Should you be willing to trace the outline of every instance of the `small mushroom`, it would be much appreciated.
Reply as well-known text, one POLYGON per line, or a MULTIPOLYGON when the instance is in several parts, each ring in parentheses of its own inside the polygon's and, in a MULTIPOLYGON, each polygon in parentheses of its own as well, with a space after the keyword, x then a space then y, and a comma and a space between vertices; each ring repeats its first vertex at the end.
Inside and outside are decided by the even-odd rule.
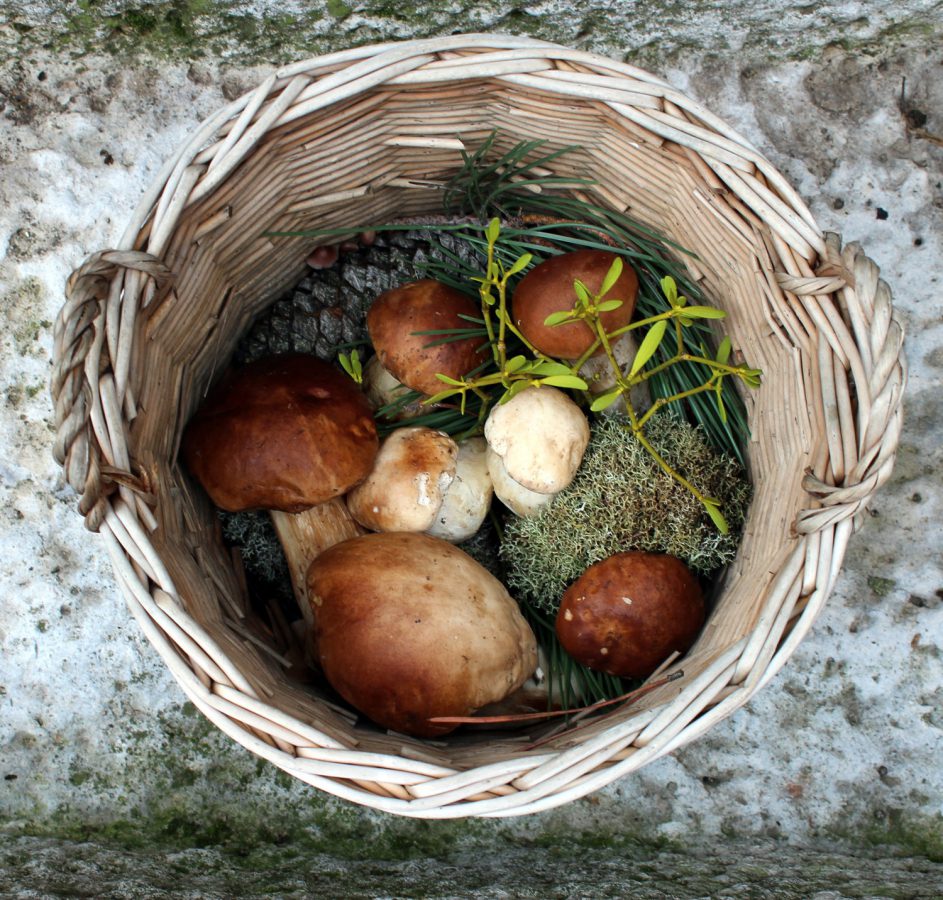
POLYGON ((459 444, 454 477, 447 489, 441 506, 435 515, 433 523, 425 532, 431 535, 455 543, 466 541, 478 531, 487 515, 493 492, 493 487, 486 455, 487 449, 486 441, 479 437, 466 440, 459 444))
POLYGON ((456 543, 466 540, 477 532, 487 514, 492 494, 492 488, 485 458, 486 443, 483 439, 472 439, 459 445, 444 433, 420 426, 395 429, 382 443, 373 470, 366 480, 347 496, 348 507, 354 519, 369 530, 388 532, 423 532, 456 543))
POLYGON ((337 244, 328 244, 317 247, 307 258, 306 262, 309 267, 316 270, 321 270, 331 268, 338 261, 340 254, 340 246, 337 244))
MULTIPOLYGON (((606 355, 596 355, 590 357, 579 370, 579 374, 587 383, 589 392, 595 396, 604 393, 616 385, 615 373, 609 360, 606 355)), ((612 345, 613 355, 623 373, 628 372, 639 348, 632 332, 627 332, 619 337, 612 345)), ((638 413, 651 407, 651 397, 647 382, 642 381, 630 390, 630 399, 634 410, 638 413)), ((624 397, 620 397, 618 401, 603 409, 603 414, 626 415, 626 405, 624 397)))
MULTIPOLYGON (((411 390, 400 382, 381 364, 378 356, 373 355, 364 367, 362 386, 363 390, 374 409, 378 410, 391 404, 400 399, 411 390)), ((422 407, 421 402, 417 400, 404 405, 388 418, 395 420, 402 420, 414 417, 428 411, 422 407)))
MULTIPOLYGON (((575 281, 580 280, 593 295, 599 291, 617 254, 606 251, 583 249, 551 257, 535 267, 521 280, 514 293, 512 301, 513 316, 517 326, 527 339, 544 354, 560 359, 577 360, 592 346, 597 336, 585 322, 574 322, 548 327, 544 321, 553 313, 571 310, 576 302, 575 281)), ((638 291, 638 278, 631 266, 625 265, 618 279, 605 299, 622 300, 622 305, 613 310, 601 313, 600 321, 608 333, 629 324, 633 315, 638 291)))
POLYGON ((486 458, 489 475, 492 482, 495 495, 515 514, 522 517, 526 517, 534 515, 553 498, 554 494, 550 493, 541 493, 530 490, 511 478, 508 474, 501 457, 492 449, 488 446, 486 458))
POLYGON ((682 561, 672 556, 633 551, 615 554, 589 567, 565 592, 556 620, 556 633, 563 647, 575 660, 592 669, 623 677, 646 678, 673 652, 685 653, 692 645, 704 623, 705 608, 699 583, 682 561))
POLYGON ((366 528, 375 531, 402 532, 422 532, 432 527, 445 495, 455 476, 458 446, 447 434, 428 428, 419 426, 395 429, 382 443, 373 468, 362 484, 350 491, 347 500, 349 510, 354 519, 366 528))
POLYGON ((225 378, 188 423, 183 437, 181 454, 186 465, 218 507, 231 512, 268 508, 283 546, 302 614, 310 615, 305 596, 305 574, 312 557, 332 543, 361 533, 339 497, 367 476, 373 465, 379 443, 369 404, 353 382, 340 371, 313 356, 290 354, 253 362, 225 378))
MULTIPOLYGON (((499 404, 492 409, 485 425, 485 436, 491 450, 499 458, 508 477, 522 487, 537 494, 552 495, 569 485, 577 472, 590 436, 589 426, 585 416, 576 404, 560 390, 546 386, 533 386, 522 391, 505 404, 499 404)), ((509 505, 515 501, 510 497, 502 474, 494 462, 489 462, 496 494, 503 502, 507 496, 509 505)))
POLYGON ((381 364, 401 383, 426 395, 434 395, 446 387, 437 374, 459 379, 480 365, 486 358, 478 336, 442 343, 442 335, 423 333, 470 327, 469 321, 460 316, 475 317, 481 313, 473 300, 453 288, 433 280, 427 279, 405 285, 383 293, 374 302, 367 315, 367 329, 381 364))
POLYGON ((418 736, 436 736, 452 731, 456 726, 429 722, 433 716, 465 716, 514 692, 533 672, 537 665, 536 638, 504 586, 471 557, 447 542, 423 534, 385 533, 367 535, 337 544, 316 558, 309 571, 309 595, 313 604, 315 651, 326 677, 342 697, 382 727, 418 736))

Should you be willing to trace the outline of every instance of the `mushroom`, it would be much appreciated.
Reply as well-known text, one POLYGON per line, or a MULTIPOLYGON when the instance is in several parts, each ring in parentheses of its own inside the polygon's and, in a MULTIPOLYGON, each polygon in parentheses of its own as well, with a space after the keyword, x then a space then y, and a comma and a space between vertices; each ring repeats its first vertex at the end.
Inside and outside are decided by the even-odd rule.
POLYGON ((435 716, 465 716, 514 692, 533 672, 537 665, 536 638, 503 585, 463 551, 435 537, 412 533, 378 533, 351 539, 328 549, 312 562, 308 575, 309 593, 314 609, 314 650, 326 677, 342 697, 382 727, 422 737, 445 734, 456 726, 428 721, 435 716))
POLYGON ((348 509, 355 520, 366 528, 376 531, 421 532, 432 526, 446 491, 454 479, 458 446, 446 433, 420 426, 395 429, 382 443, 371 472, 363 483, 351 491, 347 498, 348 509))
POLYGON ((306 259, 307 265, 316 270, 321 270, 330 268, 338 261, 340 254, 340 245, 336 244, 330 244, 317 247, 306 259))
MULTIPOLYGON (((373 355, 363 368, 362 388, 375 411, 398 401, 412 390, 400 382, 381 364, 378 356, 373 355)), ((394 420, 409 419, 428 411, 422 407, 421 401, 416 400, 399 407, 394 414, 383 417, 394 420)))
MULTIPOLYGON (((616 377, 609 359, 604 355, 593 355, 580 367, 579 374, 587 383, 589 392, 595 396, 605 393, 616 385, 616 377)), ((618 337, 612 344, 613 355, 623 373, 629 371, 638 349, 638 344, 632 332, 628 332, 618 337)), ((632 388, 629 396, 634 410, 639 413, 651 407, 651 396, 647 382, 643 381, 632 388)), ((613 414, 626 415, 626 403, 624 397, 620 397, 617 401, 604 409, 603 414, 613 414)))
POLYGON ((577 472, 590 436, 589 426, 584 414, 568 396, 556 388, 545 386, 533 386, 522 391, 505 404, 499 404, 492 409, 485 424, 485 435, 492 453, 500 459, 504 472, 497 466, 497 461, 489 455, 489 466, 495 486, 495 494, 512 508, 515 503, 526 508, 536 501, 527 494, 518 496, 513 485, 507 483, 508 478, 531 493, 553 495, 569 485, 577 472))
POLYGON ((426 533, 453 543, 459 543, 472 537, 480 528, 489 510, 493 489, 486 453, 488 443, 481 437, 468 439, 459 444, 454 477, 446 491, 441 505, 426 533))
MULTIPOLYGON (((597 336, 585 322, 574 322, 553 326, 546 325, 545 320, 553 313, 571 310, 576 302, 575 281, 580 280, 593 296, 598 292, 617 255, 607 251, 584 249, 561 254, 545 260, 526 274, 515 290, 512 301, 513 317, 522 334, 542 353, 560 359, 577 360, 592 346, 597 336)), ((607 292, 605 299, 622 300, 621 306, 601 314, 600 321, 608 333, 629 324, 634 311, 638 290, 638 279, 634 270, 626 264, 614 286, 607 292)))
POLYGON ((468 441, 459 446, 447 434, 420 426, 395 429, 382 443, 373 470, 364 482, 350 492, 347 501, 351 515, 360 524, 373 531, 398 532, 426 532, 455 543, 468 539, 478 530, 489 508, 492 490, 485 460, 485 442, 481 439, 468 441))
POLYGON ((269 509, 285 553, 301 612, 310 619, 310 608, 305 599, 305 575, 311 559, 332 543, 362 533, 339 497, 369 474, 378 450, 378 438, 369 405, 355 383, 334 367, 314 357, 297 353, 252 362, 224 379, 189 422, 184 434, 181 453, 186 465, 218 507, 233 512, 255 509, 269 509))
POLYGON ((492 448, 487 447, 486 462, 495 495, 516 515, 524 517, 535 515, 541 507, 548 503, 555 495, 551 493, 541 493, 530 490, 511 478, 506 469, 503 460, 492 448))
POLYGON ((576 660, 592 669, 623 677, 646 678, 673 652, 684 653, 690 648, 704 623, 705 608, 699 583, 682 561, 672 556, 633 551, 615 554, 589 567, 565 592, 556 620, 556 633, 564 649, 576 660))
POLYGON ((367 315, 367 327, 380 363, 401 383, 426 395, 434 395, 446 386, 436 375, 441 374, 457 380, 479 366, 486 358, 480 337, 473 337, 441 343, 442 335, 420 333, 470 327, 469 321, 460 316, 476 317, 481 313, 473 300, 456 290, 437 281, 428 279, 408 284, 383 293, 374 302, 367 315))

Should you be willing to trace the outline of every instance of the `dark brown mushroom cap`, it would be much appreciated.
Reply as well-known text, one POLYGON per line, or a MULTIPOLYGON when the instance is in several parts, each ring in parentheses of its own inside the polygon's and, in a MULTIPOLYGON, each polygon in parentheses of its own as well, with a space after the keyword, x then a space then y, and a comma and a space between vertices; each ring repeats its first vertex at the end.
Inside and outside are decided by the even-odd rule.
POLYGON ((690 648, 704 623, 705 611, 700 585, 685 564, 673 556, 636 552, 617 553, 590 567, 565 592, 556 621, 556 632, 563 647, 574 659, 592 669, 623 677, 643 678, 649 675, 674 651, 684 653, 690 648))
POLYGON ((513 692, 533 673, 537 665, 536 638, 504 586, 470 556, 446 541, 418 533, 380 533, 354 538, 329 548, 313 561, 308 571, 308 591, 314 619, 313 637, 317 658, 330 684, 353 706, 384 727, 419 736, 445 734, 456 726, 428 722, 431 716, 464 716, 513 692))
MULTIPOLYGON (((580 280, 594 296, 600 288, 616 256, 613 252, 586 249, 574 251, 551 257, 532 269, 521 281, 514 292, 512 300, 513 319, 521 332, 541 353, 560 359, 577 359, 592 345, 596 336, 585 322, 575 322, 554 326, 544 325, 545 320, 553 313, 573 309, 576 298, 573 281, 580 280)), ((620 277, 604 299, 623 300, 622 306, 600 315, 603 326, 608 333, 631 322, 638 291, 638 278, 632 267, 625 263, 620 277)))
POLYGON ((475 327, 459 315, 477 316, 481 313, 473 300, 451 287, 427 278, 383 293, 374 302, 367 315, 367 329, 381 364, 401 383, 426 395, 433 395, 449 387, 436 377, 437 373, 457 379, 473 370, 485 360, 485 351, 480 351, 482 339, 477 337, 430 346, 442 339, 441 335, 416 334, 425 331, 475 327))
POLYGON ((192 418, 185 431, 181 451, 184 462, 218 507, 230 511, 260 508, 299 512, 340 495, 364 479, 371 470, 378 448, 378 438, 369 403, 353 381, 336 368, 312 356, 291 354, 253 362, 227 376, 192 418))

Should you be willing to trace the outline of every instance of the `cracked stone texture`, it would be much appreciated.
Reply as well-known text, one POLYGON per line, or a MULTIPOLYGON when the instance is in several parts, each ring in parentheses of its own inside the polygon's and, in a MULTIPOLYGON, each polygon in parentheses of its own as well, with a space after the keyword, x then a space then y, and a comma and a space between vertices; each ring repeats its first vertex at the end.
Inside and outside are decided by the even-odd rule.
MULTIPOLYGON (((0 582, 0 822, 9 833, 114 842, 130 851, 154 845, 290 848, 350 857, 445 859, 465 840, 500 856, 503 841, 562 848, 577 834, 616 855, 623 837, 718 851, 735 839, 788 848, 881 845, 880 853, 943 859, 943 662, 943 564, 939 524, 943 517, 940 396, 943 385, 943 54, 940 4, 848 2, 821 8, 788 3, 658 4, 570 3, 413 4, 415 15, 388 16, 382 3, 302 4, 279 0, 251 4, 182 2, 140 4, 131 22, 124 3, 0 3, 0 360, 0 582), (523 821, 418 824, 354 808, 293 783, 207 726, 185 699, 122 605, 102 546, 84 531, 51 454, 53 430, 48 388, 52 328, 68 273, 91 252, 114 245, 137 199, 165 159, 202 118, 264 76, 272 62, 380 38, 444 33, 473 27, 523 31, 647 64, 725 118, 762 149, 807 199, 821 226, 863 243, 890 283, 909 338, 910 388, 897 468, 850 547, 836 591, 812 632, 782 673, 747 706, 699 741, 587 799, 523 821), (296 16, 298 33, 274 48, 260 33, 259 19, 296 16)), ((846 897, 834 868, 822 875, 821 897, 846 897)), ((923 896, 876 887, 846 896, 923 896)), ((722 896, 763 896, 716 882, 722 896)), ((27 873, 8 855, 0 866, 27 873)))

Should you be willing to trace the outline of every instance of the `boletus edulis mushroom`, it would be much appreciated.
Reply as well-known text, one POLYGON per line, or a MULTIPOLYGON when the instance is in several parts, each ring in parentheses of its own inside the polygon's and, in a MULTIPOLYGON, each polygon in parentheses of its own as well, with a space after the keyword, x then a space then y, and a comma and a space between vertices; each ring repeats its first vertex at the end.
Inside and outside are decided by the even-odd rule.
POLYGON ((478 531, 490 507, 492 487, 485 460, 485 443, 483 439, 470 439, 459 445, 445 433, 421 425, 395 429, 383 440, 372 471, 366 479, 348 494, 347 503, 350 513, 359 524, 372 531, 399 532, 426 532, 455 543, 468 539, 478 531))
MULTIPOLYGON (((544 323, 551 314, 571 310, 576 302, 575 281, 581 281, 592 295, 598 293, 617 255, 607 251, 584 249, 553 256, 533 268, 521 281, 514 292, 512 302, 513 317, 522 334, 542 353, 560 359, 576 360, 589 350, 597 336, 584 321, 549 326, 544 323)), ((606 299, 622 300, 621 306, 601 314, 600 321, 608 333, 629 324, 632 318, 638 291, 638 278, 631 266, 625 265, 615 284, 606 294, 606 299)))
POLYGON ((310 355, 291 354, 255 361, 229 374, 213 391, 185 428, 181 451, 184 462, 218 507, 231 512, 255 509, 269 509, 284 550, 301 612, 309 618, 309 605, 304 601, 305 577, 310 560, 328 545, 361 533, 340 496, 364 479, 372 468, 379 444, 370 406, 353 381, 336 368, 310 355))
POLYGON ((488 446, 488 464, 496 496, 518 515, 531 515, 574 479, 590 437, 590 431, 586 416, 564 392, 550 386, 534 386, 523 390, 506 403, 494 406, 489 414, 484 431, 488 446))
POLYGON ((564 649, 576 660, 592 669, 623 677, 646 678, 673 652, 685 653, 692 645, 704 623, 705 608, 699 583, 682 561, 673 556, 633 551, 615 554, 589 567, 565 592, 556 619, 556 633, 564 649))
POLYGON ((380 726, 424 738, 447 733, 456 726, 429 722, 433 716, 465 716, 512 693, 534 672, 537 664, 536 638, 504 586, 472 558, 448 542, 418 533, 377 533, 354 538, 331 547, 313 561, 308 572, 308 594, 314 612, 313 649, 327 679, 342 697, 380 726))
POLYGON ((421 333, 473 327, 462 315, 474 318, 481 314, 477 304, 459 291, 435 280, 425 279, 384 292, 374 302, 367 315, 367 328, 379 362, 399 382, 426 395, 433 395, 443 390, 446 385, 435 376, 440 374, 457 379, 469 373, 487 358, 480 338, 474 337, 442 343, 442 335, 421 333))

